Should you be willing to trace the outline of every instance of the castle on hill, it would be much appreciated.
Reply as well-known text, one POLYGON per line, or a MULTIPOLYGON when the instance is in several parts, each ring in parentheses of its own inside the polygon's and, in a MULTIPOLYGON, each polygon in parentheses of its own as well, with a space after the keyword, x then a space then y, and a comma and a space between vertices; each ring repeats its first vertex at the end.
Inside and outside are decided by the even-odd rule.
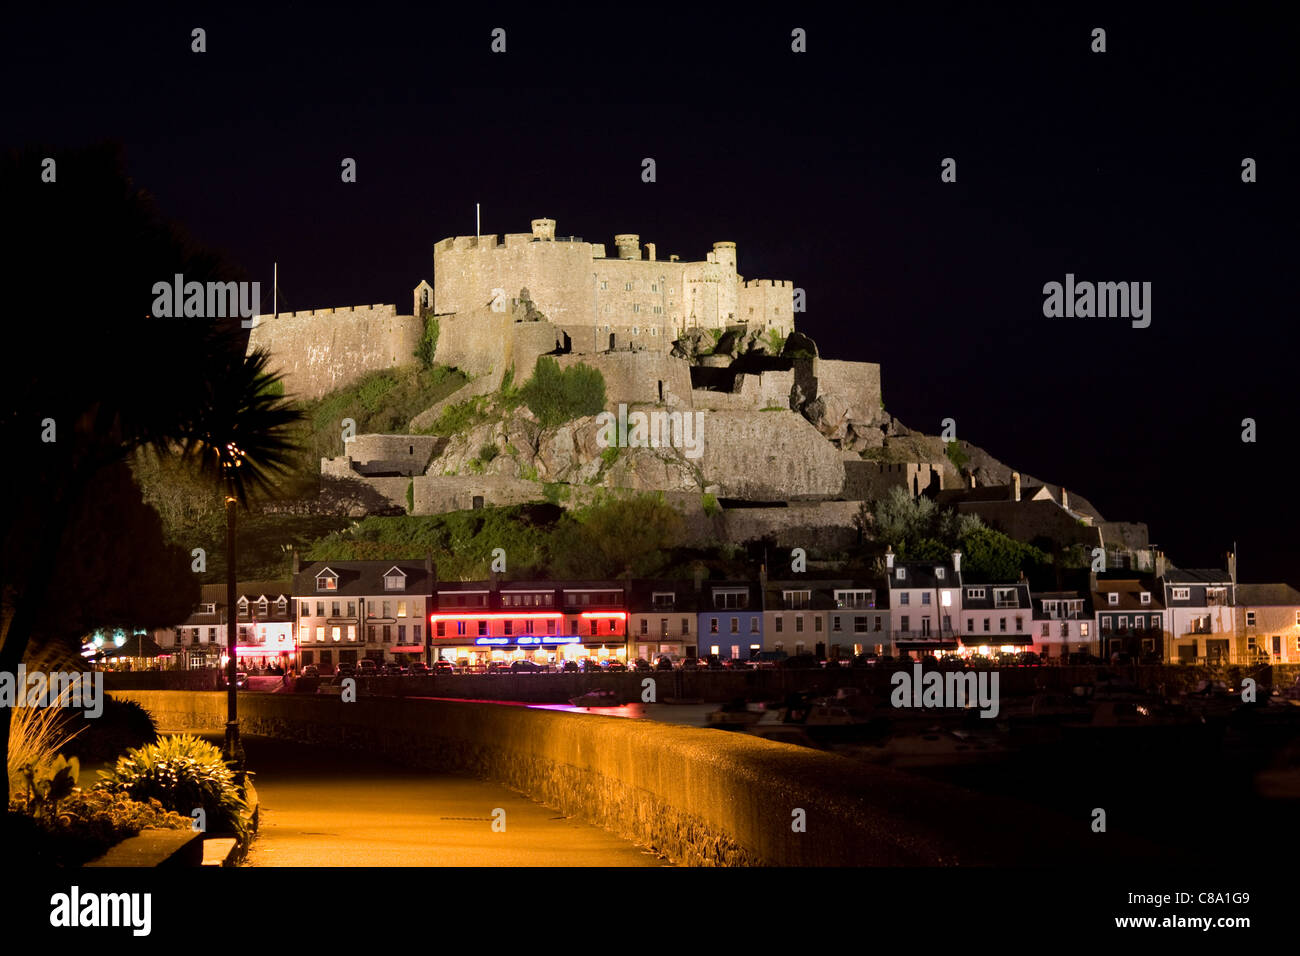
POLYGON ((421 281, 413 291, 411 314, 400 315, 392 304, 258 316, 248 346, 268 349, 290 395, 311 399, 352 383, 367 373, 412 364, 428 321, 439 325, 434 362, 466 372, 470 383, 413 418, 402 435, 358 435, 345 443, 342 456, 321 460, 322 491, 352 514, 431 513, 547 500, 547 486, 566 485, 568 503, 578 505, 601 487, 662 492, 691 519, 694 538, 740 542, 773 535, 777 541, 849 545, 858 508, 897 486, 919 494, 959 496, 959 510, 992 509, 989 518, 1026 540, 1037 535, 1128 552, 1146 547, 1146 526, 1106 522, 1098 514, 1085 521, 1072 511, 1087 504, 1052 486, 1020 498, 1019 476, 984 455, 980 484, 1007 484, 987 503, 975 489, 975 472, 959 474, 940 439, 912 433, 884 412, 878 364, 822 358, 813 341, 795 330, 794 311, 802 293, 789 281, 746 279, 738 273, 735 243, 718 241, 702 260, 663 259, 635 233, 615 236, 612 258, 602 244, 557 235, 553 219, 534 219, 529 233, 445 238, 434 246, 434 282, 421 281), (624 447, 610 460, 591 420, 577 420, 541 437, 518 415, 468 426, 459 434, 439 434, 437 422, 446 408, 499 391, 507 373, 523 383, 544 354, 563 367, 579 363, 598 369, 605 382, 607 411, 640 405, 680 417, 703 413, 699 454, 686 458, 678 448, 624 447), (701 511, 703 496, 746 506, 724 509, 719 523, 701 511))

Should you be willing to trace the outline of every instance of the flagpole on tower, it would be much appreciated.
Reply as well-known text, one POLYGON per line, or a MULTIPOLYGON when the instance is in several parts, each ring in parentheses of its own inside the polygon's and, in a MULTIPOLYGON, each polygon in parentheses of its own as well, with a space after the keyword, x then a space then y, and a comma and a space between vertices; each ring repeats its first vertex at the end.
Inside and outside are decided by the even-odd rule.
POLYGON ((273 264, 273 319, 278 317, 278 262, 273 264))
POLYGON ((480 204, 476 202, 476 239, 480 237, 480 204))

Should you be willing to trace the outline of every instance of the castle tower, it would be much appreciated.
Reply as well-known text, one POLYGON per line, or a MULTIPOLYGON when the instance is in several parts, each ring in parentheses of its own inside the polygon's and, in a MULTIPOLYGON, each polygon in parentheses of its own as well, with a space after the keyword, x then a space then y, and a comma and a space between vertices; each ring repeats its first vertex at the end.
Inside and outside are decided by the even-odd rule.
POLYGON ((535 219, 531 221, 532 234, 534 238, 545 241, 553 241, 555 236, 555 229, 556 223, 554 219, 535 219))
POLYGON ((719 273, 717 309, 719 324, 726 324, 742 317, 737 314, 738 310, 736 243, 728 241, 713 243, 713 260, 717 264, 719 273))
POLYGON ((641 253, 638 234, 620 234, 615 236, 615 245, 617 249, 617 258, 629 260, 641 260, 641 253))

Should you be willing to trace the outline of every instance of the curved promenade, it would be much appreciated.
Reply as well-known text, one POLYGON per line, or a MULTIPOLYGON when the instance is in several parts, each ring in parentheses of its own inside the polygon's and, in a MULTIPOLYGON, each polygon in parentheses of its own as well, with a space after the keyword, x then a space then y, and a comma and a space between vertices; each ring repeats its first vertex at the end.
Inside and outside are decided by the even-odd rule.
MULTIPOLYGON (((411 768, 470 775, 503 783, 548 806, 596 824, 686 865, 922 865, 1109 865, 1136 862, 1154 851, 1116 834, 1092 833, 1088 819, 1067 818, 1016 802, 984 796, 835 755, 732 733, 626 719, 483 703, 412 698, 364 698, 349 704, 328 696, 245 693, 238 698, 242 733, 372 752, 411 768)), ((224 728, 226 696, 221 692, 115 691, 112 696, 136 701, 152 713, 161 729, 219 733, 224 728)))

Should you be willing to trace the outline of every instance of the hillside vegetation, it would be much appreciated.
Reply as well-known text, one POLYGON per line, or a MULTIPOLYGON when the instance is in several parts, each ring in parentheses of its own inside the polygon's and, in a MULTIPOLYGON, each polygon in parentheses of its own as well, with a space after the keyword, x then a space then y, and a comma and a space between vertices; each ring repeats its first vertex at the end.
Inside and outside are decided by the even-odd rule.
POLYGON ((351 385, 333 391, 319 399, 301 405, 306 417, 300 436, 303 448, 299 473, 315 478, 319 475, 320 458, 343 455, 342 424, 347 417, 355 421, 355 434, 379 433, 384 434, 405 433, 412 418, 455 392, 470 380, 460 371, 442 366, 406 366, 369 373, 351 385))
POLYGON ((657 495, 602 498, 591 505, 569 512, 552 503, 481 509, 429 516, 370 517, 319 539, 307 549, 303 560, 419 560, 432 553, 442 580, 484 579, 491 571, 495 548, 505 549, 505 578, 606 578, 621 575, 630 567, 635 576, 656 576, 671 567, 682 532, 682 516, 657 495))

